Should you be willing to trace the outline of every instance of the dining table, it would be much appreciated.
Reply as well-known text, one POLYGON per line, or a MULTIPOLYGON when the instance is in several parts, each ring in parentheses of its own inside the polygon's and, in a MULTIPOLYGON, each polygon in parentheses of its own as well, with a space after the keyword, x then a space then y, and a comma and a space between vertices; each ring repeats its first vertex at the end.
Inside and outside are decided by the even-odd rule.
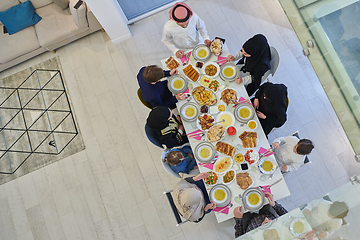
MULTIPOLYGON (((237 148, 235 152, 244 154, 248 149, 242 148, 241 141, 238 136, 245 131, 257 132, 257 142, 256 147, 252 148, 253 152, 266 151, 271 153, 266 157, 272 159, 276 165, 274 154, 268 150, 271 146, 260 124, 258 117, 255 113, 253 119, 257 124, 256 129, 252 130, 246 125, 236 120, 233 125, 236 129, 236 136, 229 136, 225 131, 225 137, 221 140, 237 148)), ((268 191, 274 196, 274 200, 278 200, 286 197, 290 195, 287 185, 279 168, 276 169, 271 179, 269 179, 269 175, 265 175, 260 172, 257 162, 249 166, 248 172, 252 178, 253 183, 250 187, 257 187, 262 186, 266 189, 270 184, 277 183, 270 187, 268 191)), ((222 208, 214 208, 216 218, 219 223, 234 218, 233 209, 244 204, 239 197, 246 191, 240 188, 236 180, 231 183, 226 185, 231 191, 230 198, 230 203, 226 206, 222 208)), ((190 64, 200 72, 200 79, 203 74, 203 69, 195 67, 197 61, 192 54, 187 54, 188 59, 179 59, 174 56, 171 56, 179 63, 178 70, 178 74, 185 77, 188 81, 188 88, 185 92, 189 94, 187 99, 178 101, 176 105, 179 112, 184 104, 195 103, 200 110, 200 106, 191 95, 193 89, 200 86, 199 80, 194 82, 187 78, 182 70, 190 64)), ((213 106, 217 107, 220 104, 224 104, 220 97, 222 91, 227 88, 235 89, 239 98, 242 102, 246 102, 252 109, 253 107, 250 100, 243 83, 237 84, 233 79, 229 81, 221 79, 220 74, 212 78, 219 82, 219 88, 215 93, 217 101, 213 106)), ((183 125, 188 136, 190 145, 194 153, 198 144, 205 142, 209 142, 206 136, 197 135, 197 137, 191 137, 191 133, 200 132, 196 120, 192 121, 182 118, 183 125)), ((213 63, 217 66, 216 62, 225 63, 225 59, 230 53, 226 45, 224 43, 221 55, 216 57, 211 51, 211 56, 202 64, 213 63)), ((204 164, 196 158, 200 172, 208 172, 212 170, 213 164, 204 164)), ((235 104, 228 104, 225 110, 234 114, 235 104)), ((167 58, 160 61, 164 70, 168 70, 166 63, 167 58)), ((239 164, 233 162, 231 169, 238 168, 239 164)), ((221 153, 217 153, 216 158, 226 157, 221 153)), ((247 75, 238 70, 238 75, 244 77, 247 75)), ((216 119, 218 113, 208 113, 216 119)), ((213 186, 206 185, 208 193, 213 186)), ((221 183, 222 174, 219 174, 219 179, 218 183, 221 183)), ((237 174, 242 169, 235 170, 237 174)), ((267 204, 267 198, 264 203, 267 204)), ((190 53, 190 51, 184 53, 190 53)))

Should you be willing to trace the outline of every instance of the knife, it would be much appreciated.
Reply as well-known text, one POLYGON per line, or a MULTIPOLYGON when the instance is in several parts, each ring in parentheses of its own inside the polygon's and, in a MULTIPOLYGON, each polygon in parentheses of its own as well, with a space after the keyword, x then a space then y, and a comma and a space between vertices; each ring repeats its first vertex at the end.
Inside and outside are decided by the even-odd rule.
POLYGON ((278 180, 270 185, 269 184, 269 188, 276 184, 282 180, 282 178, 278 180))

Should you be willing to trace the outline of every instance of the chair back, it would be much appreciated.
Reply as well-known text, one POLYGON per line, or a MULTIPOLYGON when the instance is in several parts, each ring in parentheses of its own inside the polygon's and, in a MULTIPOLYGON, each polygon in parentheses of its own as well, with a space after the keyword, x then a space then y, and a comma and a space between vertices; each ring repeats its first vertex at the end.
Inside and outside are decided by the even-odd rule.
POLYGON ((279 54, 276 48, 272 46, 270 46, 271 56, 270 65, 271 67, 270 72, 273 77, 278 67, 279 63, 279 54))
POLYGON ((167 156, 165 155, 171 151, 170 149, 167 149, 163 151, 161 155, 161 161, 163 166, 165 170, 166 171, 171 175, 178 178, 181 178, 181 176, 177 173, 173 171, 173 170, 168 163, 163 161, 163 159, 167 156))
POLYGON ((182 221, 181 217, 175 205, 171 194, 172 190, 170 191, 164 192, 164 194, 165 194, 170 205, 174 215, 177 222, 176 226, 178 226, 187 222, 188 222, 188 220, 184 221, 182 221))
POLYGON ((142 95, 142 93, 140 87, 137 91, 137 95, 142 104, 148 108, 151 109, 154 107, 149 103, 143 100, 142 95))
POLYGON ((147 137, 150 142, 157 146, 161 148, 163 148, 162 144, 160 140, 160 138, 156 130, 151 128, 146 124, 145 125, 145 132, 147 137))

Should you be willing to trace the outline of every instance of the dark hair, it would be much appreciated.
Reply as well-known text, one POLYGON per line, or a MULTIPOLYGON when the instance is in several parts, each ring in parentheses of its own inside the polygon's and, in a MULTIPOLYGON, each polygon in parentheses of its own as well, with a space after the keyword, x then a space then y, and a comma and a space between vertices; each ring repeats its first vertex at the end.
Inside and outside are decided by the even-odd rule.
POLYGON ((296 151, 297 153, 301 155, 305 155, 310 154, 312 150, 314 147, 314 145, 312 141, 308 139, 301 139, 298 143, 298 145, 296 151))
POLYGON ((143 75, 144 80, 149 83, 154 83, 158 81, 165 76, 164 75, 163 69, 158 66, 154 65, 149 65, 151 66, 147 66, 144 70, 143 75))
POLYGON ((346 217, 349 211, 349 209, 348 205, 344 202, 343 202, 336 201, 332 203, 328 211, 330 215, 334 218, 343 219, 346 217))
POLYGON ((167 157, 165 157, 164 161, 165 163, 165 161, 171 165, 176 165, 181 162, 181 160, 183 157, 182 153, 179 151, 172 151, 168 153, 167 157))

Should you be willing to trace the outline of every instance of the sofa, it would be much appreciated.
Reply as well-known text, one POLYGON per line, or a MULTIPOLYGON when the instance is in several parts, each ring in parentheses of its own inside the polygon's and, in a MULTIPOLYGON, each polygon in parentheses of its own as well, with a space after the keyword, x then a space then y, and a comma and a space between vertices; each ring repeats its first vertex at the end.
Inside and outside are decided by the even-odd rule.
MULTIPOLYGON (((30 0, 36 14, 42 19, 35 24, 10 35, 4 27, 5 23, 5 19, 3 19, 4 24, 0 21, 0 72, 15 65, 25 61, 46 51, 51 51, 55 52, 56 49, 69 43, 101 29, 101 26, 84 2, 76 0, 30 0)), ((0 0, 0 14, 18 8, 18 4, 28 5, 25 0, 0 0)), ((11 19, 11 14, 9 14, 11 19)))

